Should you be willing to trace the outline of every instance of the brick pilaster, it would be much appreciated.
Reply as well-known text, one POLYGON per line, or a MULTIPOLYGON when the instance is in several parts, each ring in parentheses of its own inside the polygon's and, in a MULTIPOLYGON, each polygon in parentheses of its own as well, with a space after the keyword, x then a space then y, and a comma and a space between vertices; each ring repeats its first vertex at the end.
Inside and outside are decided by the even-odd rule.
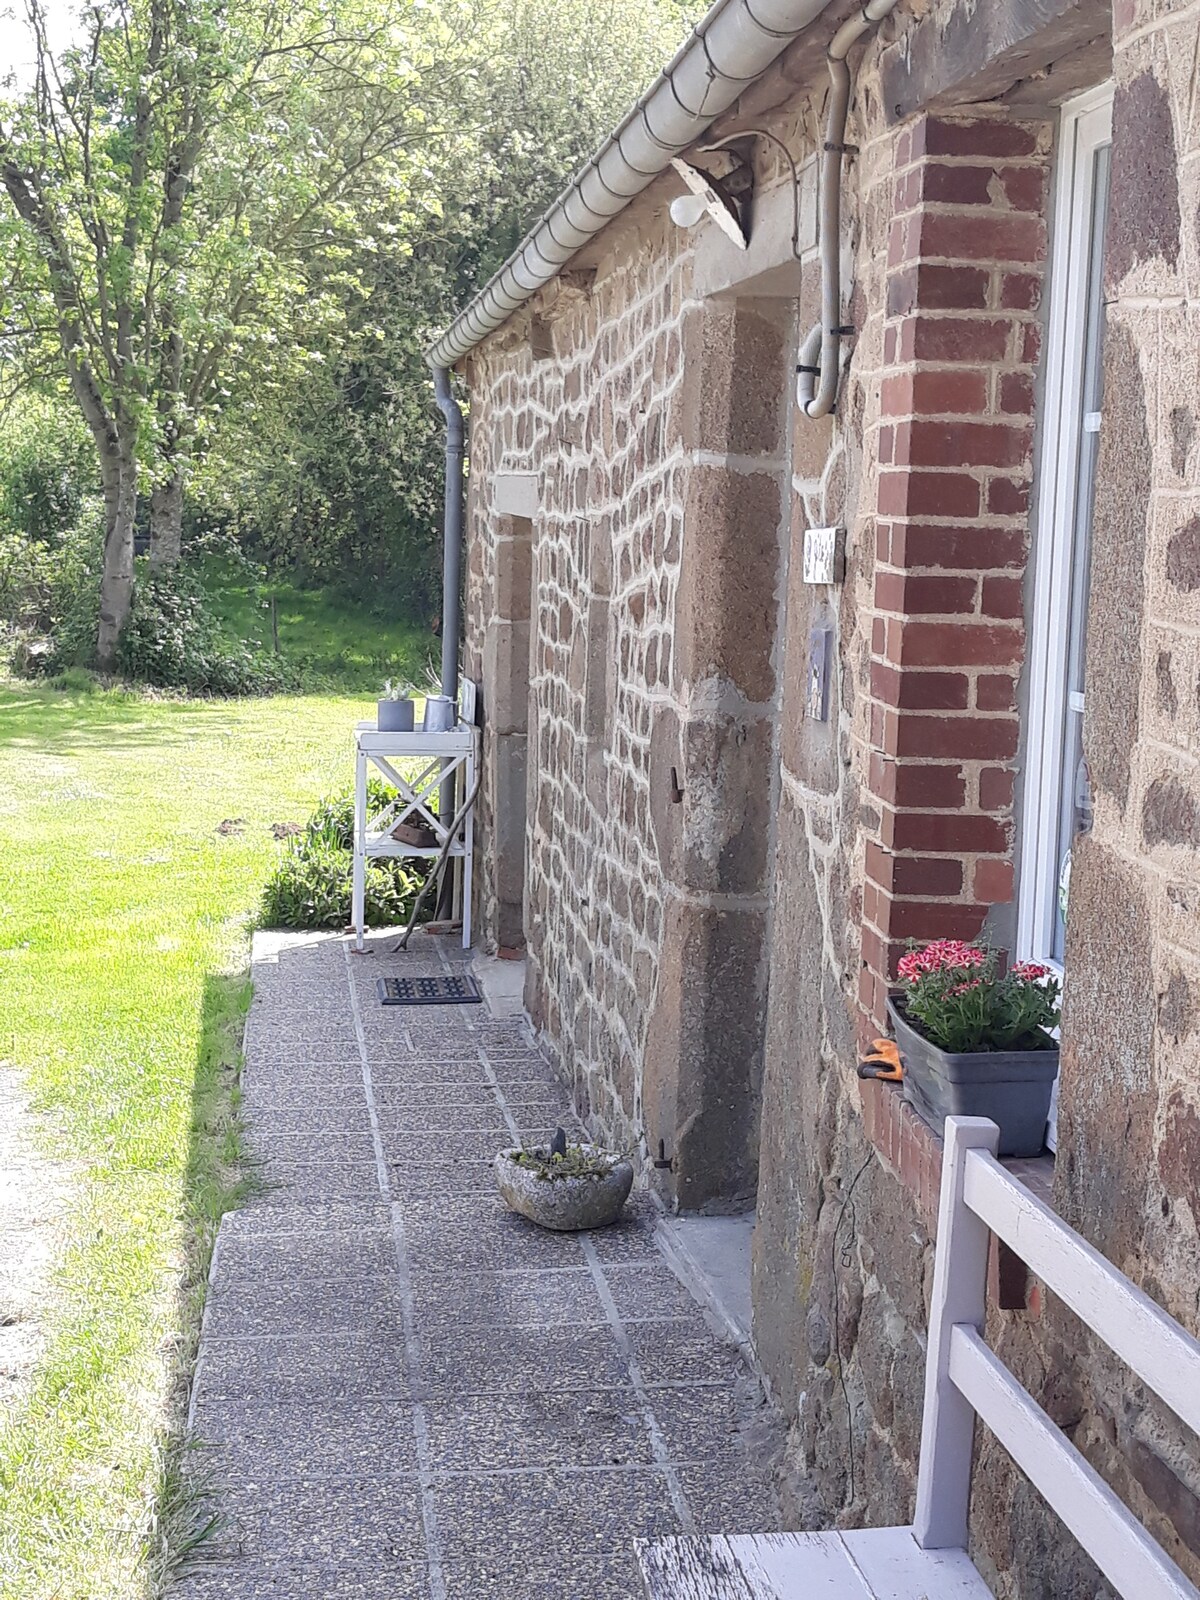
POLYGON ((867 847, 860 999, 866 1028, 881 1023, 888 979, 909 939, 977 936, 991 907, 1012 900, 1012 765, 1019 745, 1015 687, 1024 650, 1023 589, 1031 476, 1034 376, 1041 336, 1038 310, 1046 249, 1045 208, 1049 138, 1043 123, 925 117, 900 133, 896 143, 878 451, 869 783, 878 804, 880 828, 867 847))

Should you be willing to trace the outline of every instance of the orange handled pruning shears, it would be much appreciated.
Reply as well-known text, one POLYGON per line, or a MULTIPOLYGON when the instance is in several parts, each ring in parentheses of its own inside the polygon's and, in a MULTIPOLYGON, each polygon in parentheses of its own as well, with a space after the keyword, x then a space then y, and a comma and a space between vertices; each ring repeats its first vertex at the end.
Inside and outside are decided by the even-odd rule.
POLYGON ((859 1078, 898 1082, 903 1079, 904 1071, 903 1062, 896 1043, 889 1039, 880 1038, 873 1041, 870 1053, 859 1062, 857 1070, 859 1078))

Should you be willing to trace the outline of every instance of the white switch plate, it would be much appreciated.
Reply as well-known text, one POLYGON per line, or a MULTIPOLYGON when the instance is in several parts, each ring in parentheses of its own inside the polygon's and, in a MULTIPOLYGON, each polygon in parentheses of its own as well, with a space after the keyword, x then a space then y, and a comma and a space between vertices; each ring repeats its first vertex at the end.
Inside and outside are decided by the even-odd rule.
POLYGON ((803 557, 803 581, 808 584, 823 585, 840 583, 844 576, 845 527, 841 526, 807 528, 804 534, 803 557))

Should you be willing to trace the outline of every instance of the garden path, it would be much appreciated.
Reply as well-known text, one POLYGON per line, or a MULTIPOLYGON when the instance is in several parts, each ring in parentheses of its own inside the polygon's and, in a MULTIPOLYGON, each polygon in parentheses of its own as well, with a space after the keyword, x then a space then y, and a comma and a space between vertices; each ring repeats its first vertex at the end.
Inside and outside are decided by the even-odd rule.
POLYGON ((656 1209, 636 1194, 621 1225, 585 1236, 548 1235, 507 1211, 495 1195, 489 1157, 508 1141, 547 1139, 558 1122, 573 1126, 565 1092, 518 1022, 491 1020, 483 1007, 382 1008, 374 991, 378 975, 443 971, 464 957, 450 942, 419 935, 412 954, 392 955, 381 937, 359 958, 340 937, 270 937, 256 941, 255 994, 246 1043, 245 1109, 267 1187, 221 1224, 192 1407, 192 1470, 208 1481, 220 1523, 170 1597, 177 1600, 628 1600, 641 1592, 630 1549, 633 1538, 685 1531, 764 1531, 778 1526, 772 1483, 778 1432, 755 1379, 669 1267, 656 1239, 656 1209))

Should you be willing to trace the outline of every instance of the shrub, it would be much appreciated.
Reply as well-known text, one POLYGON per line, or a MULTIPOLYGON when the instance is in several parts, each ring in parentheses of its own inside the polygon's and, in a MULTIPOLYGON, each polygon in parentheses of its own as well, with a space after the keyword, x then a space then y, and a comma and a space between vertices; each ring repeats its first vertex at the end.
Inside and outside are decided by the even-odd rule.
MULTIPOLYGON (((354 798, 351 791, 325 799, 315 808, 302 833, 290 839, 263 894, 259 920, 262 927, 301 929, 342 929, 349 925, 352 907, 352 853, 354 798)), ((365 914, 368 925, 387 926, 407 923, 414 901, 424 882, 426 868, 411 859, 375 859, 367 862, 365 888, 365 914)), ((386 803, 395 793, 382 783, 372 780, 372 806, 386 803)))
POLYGON ((1006 973, 1000 973, 997 953, 957 941, 936 941, 906 954, 897 965, 905 1017, 936 1047, 951 1053, 1055 1048, 1055 1042, 1045 1030, 1058 1026, 1059 985, 1050 968, 1033 963, 1019 963, 1006 973))
POLYGON ((191 693, 233 697, 282 692, 298 686, 298 671, 279 657, 226 636, 212 612, 197 575, 186 566, 167 574, 139 573, 130 615, 118 645, 118 665, 126 677, 161 687, 184 689, 191 693))

